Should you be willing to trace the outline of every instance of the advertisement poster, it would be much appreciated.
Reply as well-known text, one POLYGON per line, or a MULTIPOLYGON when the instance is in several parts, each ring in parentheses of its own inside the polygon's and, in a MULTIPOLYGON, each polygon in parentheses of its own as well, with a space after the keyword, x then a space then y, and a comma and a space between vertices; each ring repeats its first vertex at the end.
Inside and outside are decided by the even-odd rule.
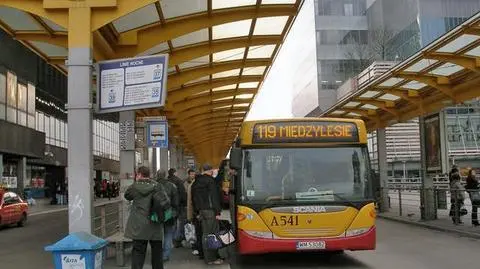
POLYGON ((426 165, 427 171, 441 171, 441 162, 442 164, 441 156, 441 149, 440 126, 440 118, 438 114, 425 118, 425 145, 426 161, 426 165))

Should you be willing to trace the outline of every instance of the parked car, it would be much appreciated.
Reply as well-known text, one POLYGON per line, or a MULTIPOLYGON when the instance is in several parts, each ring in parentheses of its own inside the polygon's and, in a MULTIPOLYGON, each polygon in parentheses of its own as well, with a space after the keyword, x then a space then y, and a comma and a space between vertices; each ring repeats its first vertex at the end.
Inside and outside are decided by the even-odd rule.
POLYGON ((0 226, 16 224, 20 227, 24 226, 27 220, 28 210, 28 203, 21 198, 20 196, 13 192, 0 192, 0 226))

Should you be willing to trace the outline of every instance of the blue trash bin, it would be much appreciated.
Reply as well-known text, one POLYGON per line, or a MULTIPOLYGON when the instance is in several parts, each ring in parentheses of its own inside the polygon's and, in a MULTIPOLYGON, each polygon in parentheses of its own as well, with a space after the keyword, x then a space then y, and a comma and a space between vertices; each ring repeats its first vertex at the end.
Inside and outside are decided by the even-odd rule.
POLYGON ((103 269, 103 266, 106 255, 106 247, 108 243, 106 240, 84 232, 78 232, 71 234, 54 244, 49 246, 45 247, 45 251, 52 252, 54 261, 55 269, 103 269))

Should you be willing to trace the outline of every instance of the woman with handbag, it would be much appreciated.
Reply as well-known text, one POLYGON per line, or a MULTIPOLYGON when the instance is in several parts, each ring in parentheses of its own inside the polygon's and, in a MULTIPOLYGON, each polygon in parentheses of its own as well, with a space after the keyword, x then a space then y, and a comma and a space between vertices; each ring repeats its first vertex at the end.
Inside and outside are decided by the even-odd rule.
POLYGON ((472 225, 476 227, 480 225, 478 221, 478 208, 480 205, 480 194, 478 180, 476 179, 476 175, 475 170, 474 170, 470 168, 468 172, 468 175, 466 181, 466 188, 470 198, 472 205, 471 220, 472 218, 472 225))

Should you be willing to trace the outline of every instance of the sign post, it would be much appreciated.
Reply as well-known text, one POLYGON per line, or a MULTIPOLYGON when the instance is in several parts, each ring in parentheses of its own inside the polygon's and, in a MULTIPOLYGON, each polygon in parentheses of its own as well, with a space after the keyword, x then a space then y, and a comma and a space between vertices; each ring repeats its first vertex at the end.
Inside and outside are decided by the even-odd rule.
POLYGON ((168 148, 169 144, 168 143, 168 124, 167 120, 151 120, 145 119, 146 133, 146 141, 147 147, 152 148, 168 148))
MULTIPOLYGON (((97 63, 97 105, 96 109, 98 114, 107 113, 120 112, 119 128, 120 160, 120 197, 124 197, 124 193, 128 187, 134 182, 135 176, 136 157, 135 144, 135 127, 136 119, 134 110, 153 108, 159 109, 165 105, 167 91, 168 65, 168 55, 164 54, 152 56, 105 61, 97 63)), ((122 219, 120 224, 122 233, 124 231, 129 210, 129 202, 123 200, 123 209, 120 214, 122 219)), ((168 133, 165 131, 166 140, 168 141, 168 133)))

